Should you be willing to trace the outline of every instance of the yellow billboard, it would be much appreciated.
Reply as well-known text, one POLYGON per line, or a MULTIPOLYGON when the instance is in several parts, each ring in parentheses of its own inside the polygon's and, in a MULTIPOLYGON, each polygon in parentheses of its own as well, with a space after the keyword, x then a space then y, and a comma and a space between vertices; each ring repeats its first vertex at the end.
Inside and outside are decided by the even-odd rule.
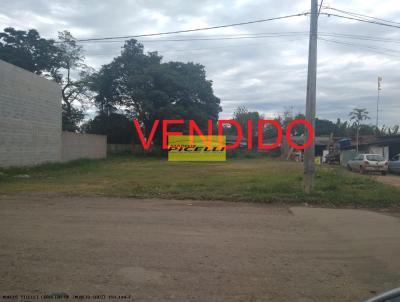
POLYGON ((187 135, 177 136, 170 135, 168 138, 168 161, 226 161, 226 136, 191 136, 187 135))

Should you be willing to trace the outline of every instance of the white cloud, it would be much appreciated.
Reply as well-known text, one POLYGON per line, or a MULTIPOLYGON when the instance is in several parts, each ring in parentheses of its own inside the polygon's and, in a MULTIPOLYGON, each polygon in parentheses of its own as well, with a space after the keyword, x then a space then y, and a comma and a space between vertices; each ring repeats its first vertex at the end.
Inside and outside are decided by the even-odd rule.
MULTIPOLYGON (((197 1, 177 0, 163 1, 159 0, 83 1, 73 0, 69 1, 17 0, 3 3, 0 18, 0 27, 12 26, 22 29, 36 28, 44 36, 53 38, 57 36, 57 32, 66 29, 79 38, 110 36, 170 31, 248 21, 308 11, 309 0, 238 0, 234 2, 229 0, 217 1, 209 0, 197 1)), ((193 61, 205 65, 208 77, 214 81, 214 90, 221 99, 224 111, 221 116, 228 117, 238 105, 243 105, 271 116, 283 111, 284 106, 293 106, 295 111, 304 110, 307 69, 308 47, 308 35, 294 34, 285 37, 233 40, 173 42, 143 42, 147 50, 158 50, 165 60, 193 61)), ((369 108, 373 120, 376 97, 376 76, 381 75, 385 78, 382 94, 382 116, 385 124, 400 123, 400 90, 398 70, 400 66, 400 44, 333 36, 320 36, 327 39, 349 43, 345 45, 324 41, 319 41, 318 66, 318 97, 317 114, 327 119, 347 118, 348 112, 355 106, 369 108)), ((309 30, 309 17, 299 17, 291 19, 185 34, 178 37, 208 37, 212 35, 246 34, 282 32, 305 32, 309 30)), ((389 38, 400 40, 400 33, 397 29, 344 20, 321 15, 319 23, 320 33, 337 33, 389 38)), ((400 7, 397 0, 325 0, 324 4, 350 11, 400 21, 400 7)), ((101 44, 85 44, 88 63, 97 68, 110 61, 119 53, 122 43, 105 43, 101 44)))

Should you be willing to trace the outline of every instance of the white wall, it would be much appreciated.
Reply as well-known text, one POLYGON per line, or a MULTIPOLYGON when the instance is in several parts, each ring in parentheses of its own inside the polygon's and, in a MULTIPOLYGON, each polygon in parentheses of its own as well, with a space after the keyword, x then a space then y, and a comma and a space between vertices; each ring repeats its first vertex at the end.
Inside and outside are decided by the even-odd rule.
POLYGON ((85 134, 76 133, 68 132, 62 132, 62 161, 64 162, 83 158, 96 159, 106 158, 107 150, 107 136, 103 135, 85 134))
POLYGON ((47 162, 55 162, 61 160, 61 91, 59 86, 54 82, 50 81, 18 67, 0 60, 0 167, 17 166, 25 166, 34 165, 47 162))

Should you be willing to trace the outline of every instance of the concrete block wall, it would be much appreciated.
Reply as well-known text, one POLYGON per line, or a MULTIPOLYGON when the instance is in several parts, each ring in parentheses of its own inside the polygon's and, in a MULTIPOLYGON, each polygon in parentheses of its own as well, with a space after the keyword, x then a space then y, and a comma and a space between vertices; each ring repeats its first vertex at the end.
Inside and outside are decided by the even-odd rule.
POLYGON ((61 91, 58 84, 13 65, 0 60, 0 167, 19 166, 26 166, 35 165, 47 162, 56 162, 61 160, 61 91))
POLYGON ((85 134, 76 133, 68 132, 62 132, 62 158, 61 156, 63 162, 84 158, 97 159, 106 158, 107 152, 107 136, 103 135, 85 134))
POLYGON ((119 154, 130 153, 136 155, 143 155, 147 153, 149 153, 143 149, 142 145, 134 144, 135 145, 129 144, 108 144, 107 147, 107 154, 119 154))
POLYGON ((107 153, 110 154, 119 154, 128 153, 132 153, 132 145, 130 144, 107 144, 107 153))

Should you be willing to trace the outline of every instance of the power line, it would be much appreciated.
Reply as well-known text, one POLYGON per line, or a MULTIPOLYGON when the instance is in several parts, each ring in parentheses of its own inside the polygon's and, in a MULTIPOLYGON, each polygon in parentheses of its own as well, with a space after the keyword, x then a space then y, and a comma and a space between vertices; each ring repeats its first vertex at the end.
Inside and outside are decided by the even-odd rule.
MULTIPOLYGON (((211 35, 203 35, 199 37, 194 36, 185 38, 181 38, 177 35, 176 38, 166 39, 160 39, 138 40, 142 43, 165 42, 174 42, 197 41, 212 41, 231 40, 254 39, 265 38, 286 37, 308 35, 308 32, 304 31, 298 31, 296 32, 268 32, 264 33, 242 34, 211 35)), ((330 32, 320 32, 319 35, 322 36, 326 36, 339 37, 351 39, 382 42, 391 43, 400 43, 400 39, 395 39, 383 38, 375 36, 349 34, 330 32)), ((90 41, 86 43, 121 43, 127 40, 102 40, 100 41, 90 41)))
MULTIPOLYGON (((207 50, 211 50, 227 48, 239 48, 252 46, 256 46, 265 45, 262 43, 251 43, 253 44, 239 45, 240 46, 235 45, 231 45, 214 47, 191 49, 179 49, 175 50, 159 51, 162 54, 166 53, 185 52, 200 51, 207 50)), ((113 55, 117 56, 121 54, 108 54, 102 53, 104 54, 100 54, 96 53, 98 54, 86 54, 89 56, 104 56, 113 55)), ((306 37, 299 37, 301 38, 292 39, 287 42, 291 42, 301 40, 305 38, 306 37)))
POLYGON ((395 28, 400 28, 400 26, 394 25, 376 21, 369 20, 357 18, 355 17, 346 16, 330 13, 321 13, 321 15, 325 15, 329 17, 331 16, 345 19, 357 21, 366 23, 378 25, 395 28))
MULTIPOLYGON (((214 38, 211 35, 211 38, 187 38, 167 39, 163 39, 141 40, 139 41, 145 43, 152 42, 173 42, 196 41, 210 41, 233 40, 250 39, 267 38, 284 37, 299 36, 303 35, 307 36, 309 32, 283 32, 281 33, 263 33, 243 35, 236 35, 214 38)), ((318 35, 325 36, 329 36, 360 40, 373 41, 393 43, 400 43, 400 40, 394 39, 379 38, 379 37, 363 35, 346 34, 338 33, 322 32, 318 35)), ((126 40, 120 40, 117 42, 123 42, 126 40)))
MULTIPOLYGON (((125 36, 120 36, 99 38, 81 39, 75 40, 79 42, 96 43, 100 42, 119 43, 126 41, 121 39, 158 36, 201 31, 236 26, 258 23, 289 18, 308 15, 310 13, 299 13, 301 14, 296 14, 272 18, 217 26, 192 29, 176 31, 156 33, 125 36)), ((253 39, 298 36, 307 34, 307 32, 275 32, 273 33, 265 33, 217 36, 203 36, 199 38, 185 38, 150 40, 142 40, 141 42, 149 43, 150 42, 174 42, 197 41, 211 41, 234 40, 253 39)), ((400 28, 400 23, 393 21, 386 20, 373 17, 343 10, 322 6, 324 0, 321 0, 319 8, 323 7, 332 10, 349 15, 347 16, 317 11, 322 15, 331 16, 351 20, 390 27, 400 28), (363 19, 368 17, 370 20, 363 19)), ((320 36, 371 41, 394 43, 400 43, 400 41, 398 40, 369 36, 334 33, 319 33, 320 36)), ((398 52, 395 50, 369 46, 362 46, 335 40, 320 38, 322 40, 343 45, 351 46, 355 46, 370 50, 387 55, 394 55, 387 52, 398 52)), ((208 50, 221 48, 225 48, 225 46, 220 47, 206 48, 186 50, 175 50, 178 51, 189 51, 208 50)))
POLYGON ((325 0, 321 0, 321 2, 319 6, 318 13, 318 17, 320 14, 321 10, 323 6, 323 1, 325 0))
MULTIPOLYGON (((391 49, 387 48, 372 46, 366 45, 362 45, 351 43, 345 42, 341 42, 342 44, 347 43, 345 44, 356 46, 362 47, 370 49, 380 50, 389 52, 400 53, 400 50, 391 49)), ((324 39, 327 40, 331 41, 335 41, 337 40, 334 40, 324 39)), ((340 42, 340 41, 338 41, 336 42, 340 42)))
POLYGON ((369 46, 363 45, 359 45, 352 43, 339 41, 337 40, 323 38, 319 37, 319 41, 320 40, 337 44, 354 47, 355 46, 357 47, 366 49, 376 53, 382 54, 398 58, 400 58, 400 52, 398 51, 388 49, 384 48, 369 46), (393 53, 389 53, 386 51, 395 52, 399 52, 399 55, 391 54, 393 53))
POLYGON ((396 44, 400 43, 400 40, 396 39, 380 38, 380 37, 364 35, 347 34, 337 33, 322 32, 318 34, 321 36, 325 36, 338 37, 349 39, 359 40, 372 41, 379 42, 392 43, 396 43, 396 44))
MULTIPOLYGON (((252 35, 243 35, 226 37, 196 38, 186 38, 166 39, 162 39, 140 40, 140 42, 147 42, 145 43, 152 42, 173 42, 196 41, 211 41, 230 40, 234 40, 249 39, 253 38, 257 39, 258 38, 279 37, 283 37, 297 35, 307 35, 307 32, 289 32, 285 33, 271 33, 252 35)), ((101 40, 97 41, 89 41, 86 43, 119 43, 127 41, 125 40, 101 40)))
MULTIPOLYGON (((331 33, 328 32, 324 33, 319 33, 320 38, 319 39, 324 41, 350 46, 354 46, 365 49, 369 50, 373 50, 377 53, 393 56, 394 55, 387 52, 399 52, 400 50, 391 49, 387 48, 370 46, 366 45, 361 45, 352 43, 329 39, 323 38, 321 37, 328 37, 370 41, 376 41, 396 43, 400 43, 400 40, 384 39, 376 38, 371 36, 357 35, 346 34, 336 33, 331 33)), ((233 48, 255 46, 263 45, 260 43, 252 43, 254 44, 249 44, 237 46, 238 45, 232 45, 213 47, 200 48, 192 49, 180 49, 169 51, 160 51, 163 53, 186 52, 199 51, 220 49, 227 48, 233 48)), ((302 35, 304 34, 301 32, 293 32, 292 35, 285 34, 273 35, 270 36, 266 35, 256 34, 256 36, 236 37, 228 38, 233 40, 245 38, 264 38, 287 37, 302 35)), ((204 39, 162 39, 158 40, 153 40, 139 41, 142 42, 169 42, 173 41, 177 42, 184 41, 194 41, 198 40, 203 41, 204 39)), ((119 55, 117 54, 107 54, 87 54, 90 56, 96 56, 119 55)), ((205 39, 207 40, 213 40, 218 41, 228 39, 226 38, 214 38, 216 39, 205 39)), ((288 40, 289 42, 303 39, 305 37, 298 37, 300 38, 288 40)), ((122 40, 117 42, 123 42, 122 40)))
POLYGON ((400 22, 393 21, 384 19, 378 18, 371 16, 366 15, 353 12, 339 9, 330 7, 328 6, 323 6, 324 9, 332 10, 343 13, 353 16, 366 18, 375 20, 384 22, 389 23, 400 25, 400 22))
POLYGON ((182 33, 193 32, 223 28, 246 25, 265 22, 285 19, 295 17, 304 16, 310 13, 298 13, 300 14, 295 14, 277 17, 250 21, 230 24, 217 26, 207 27, 191 29, 175 31, 146 34, 143 34, 123 36, 106 37, 98 38, 78 39, 75 41, 79 42, 98 41, 105 40, 124 39, 144 37, 155 36, 175 34, 182 33))

